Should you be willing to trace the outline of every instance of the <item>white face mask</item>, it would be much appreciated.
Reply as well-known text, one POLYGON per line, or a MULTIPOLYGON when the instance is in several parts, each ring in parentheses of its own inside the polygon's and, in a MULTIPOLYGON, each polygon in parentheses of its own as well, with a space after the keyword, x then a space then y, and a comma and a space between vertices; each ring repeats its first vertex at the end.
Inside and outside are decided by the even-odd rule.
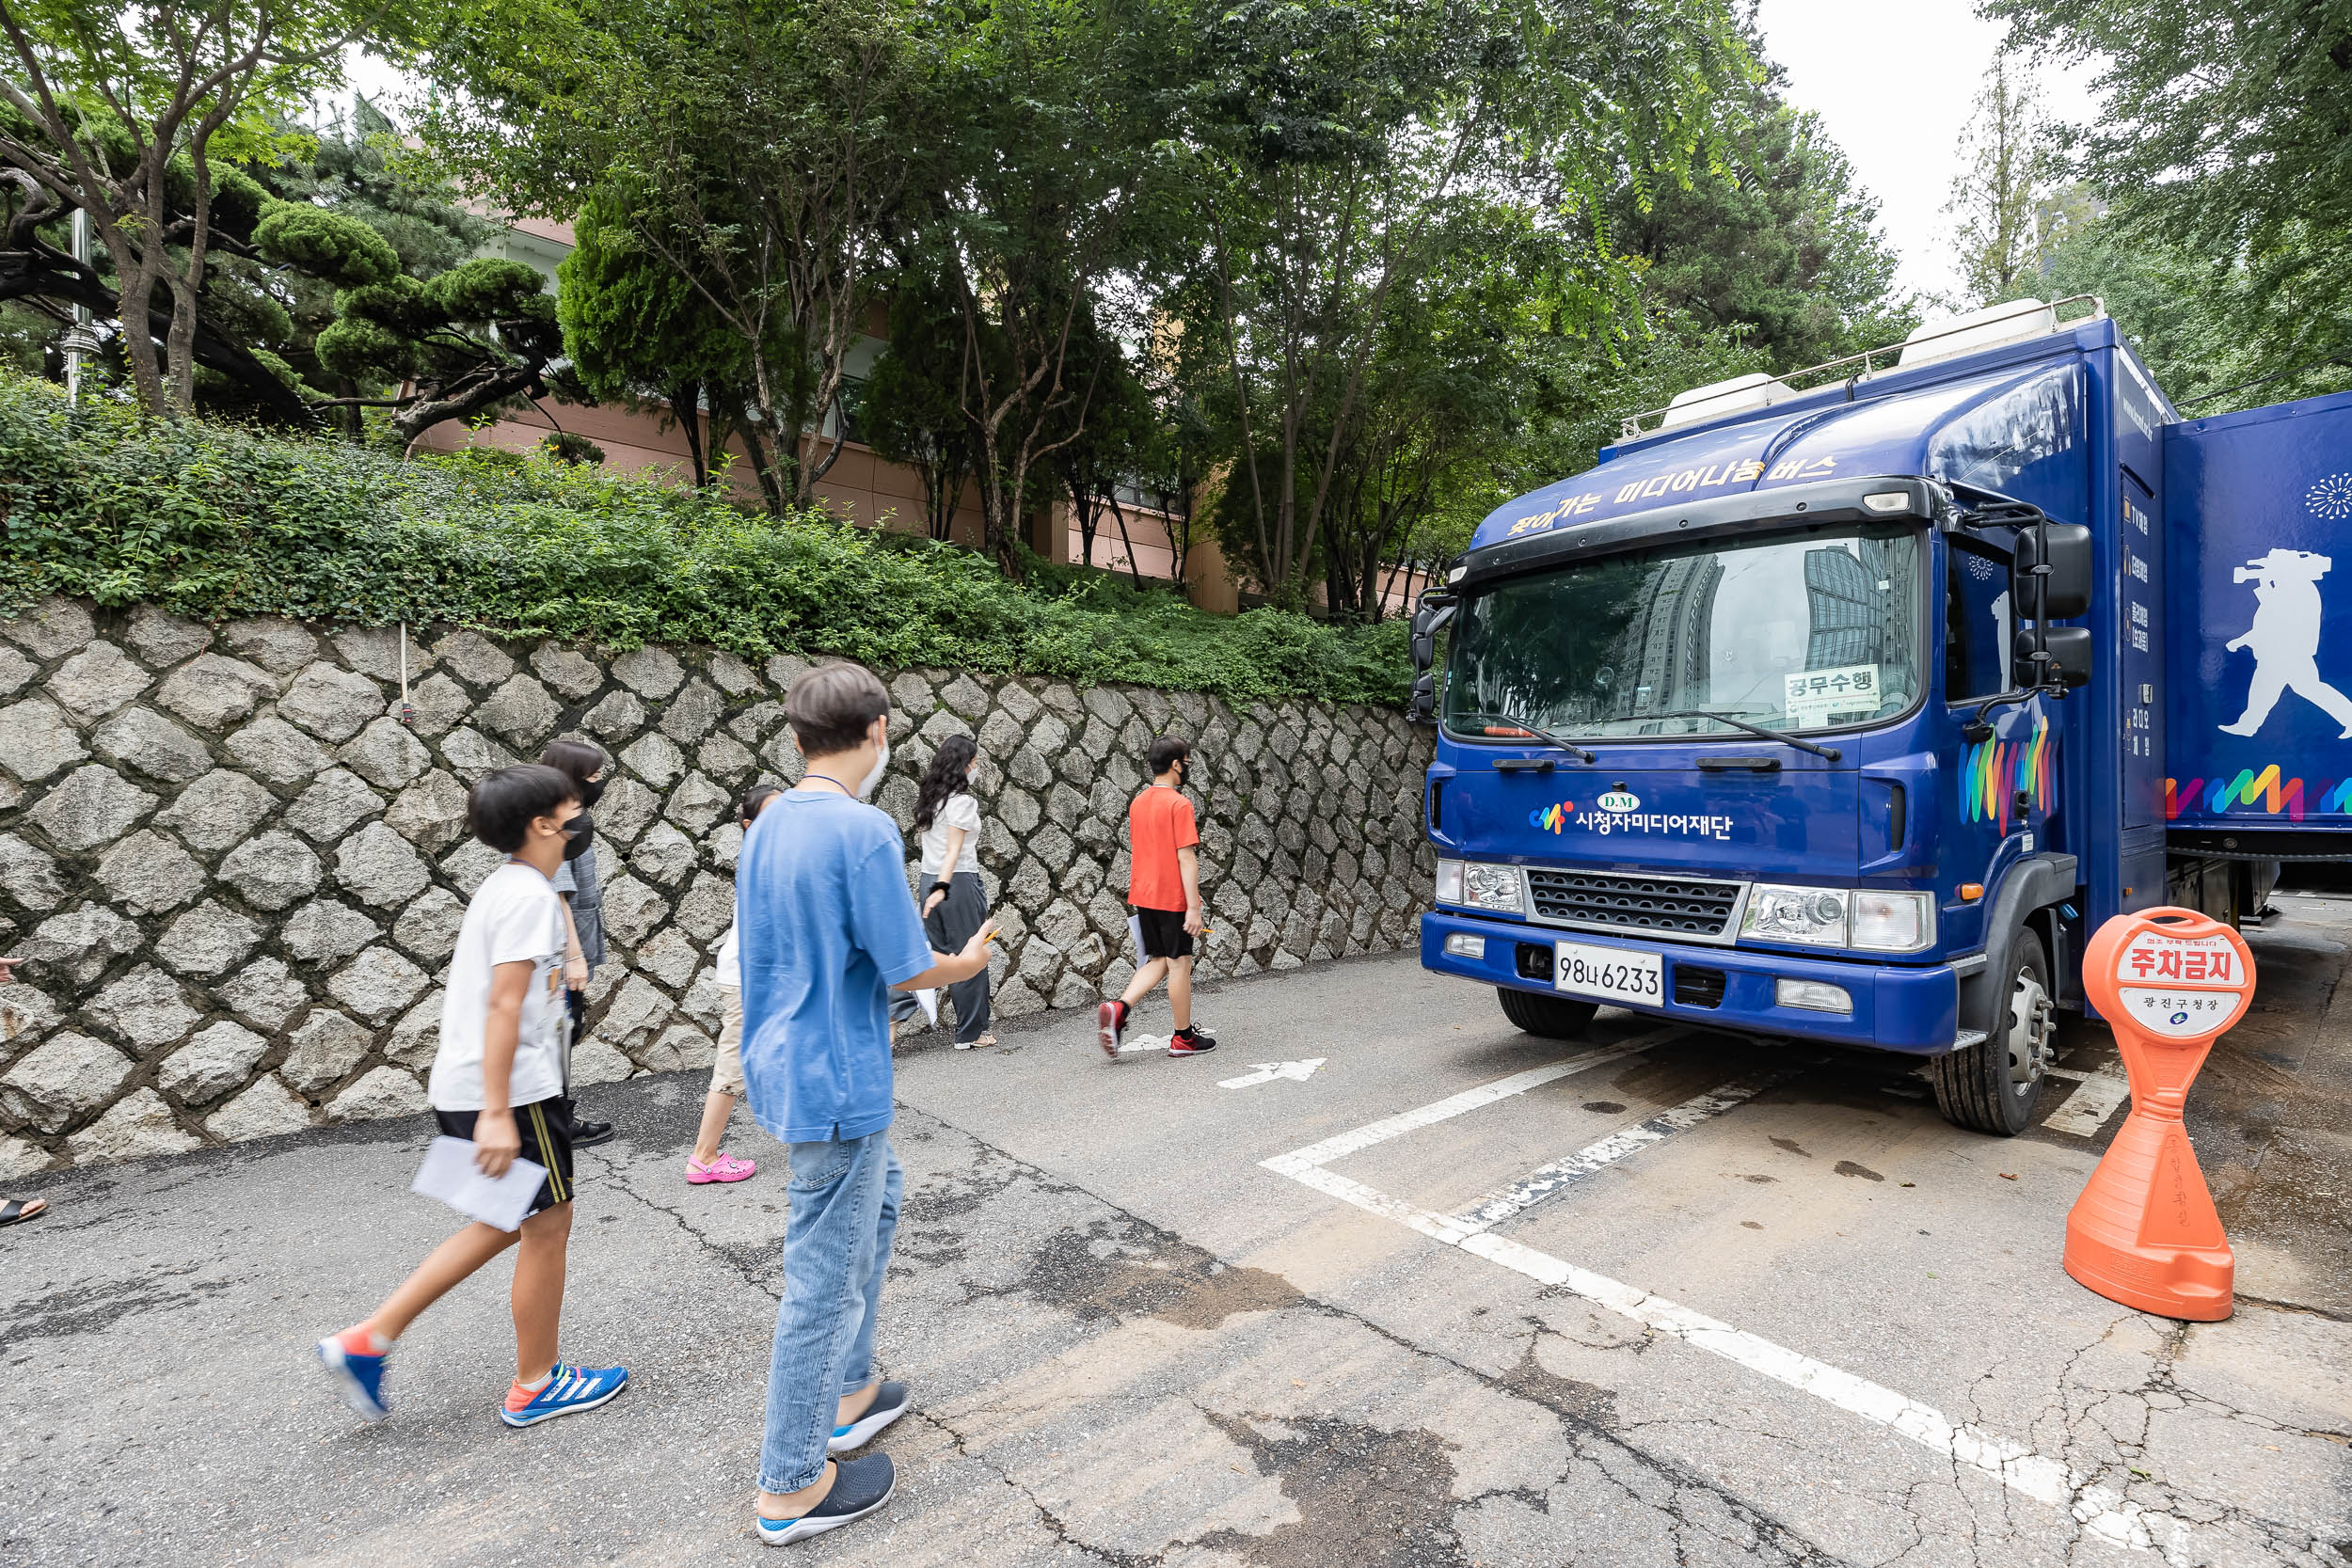
POLYGON ((885 737, 881 745, 874 764, 871 769, 857 787, 856 794, 861 800, 869 799, 883 778, 890 754, 889 745, 885 737))

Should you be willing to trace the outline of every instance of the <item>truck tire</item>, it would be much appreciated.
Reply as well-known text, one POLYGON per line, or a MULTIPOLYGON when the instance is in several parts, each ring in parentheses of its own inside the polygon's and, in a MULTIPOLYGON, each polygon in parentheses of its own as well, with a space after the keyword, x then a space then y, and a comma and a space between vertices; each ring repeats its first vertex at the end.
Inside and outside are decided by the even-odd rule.
POLYGON ((2003 1136, 2014 1136, 2027 1128, 2050 1060, 2055 1023, 2047 961, 2039 935, 2029 929, 2020 929, 2009 949, 2012 978, 2008 1000, 1997 1008, 1994 1031, 1981 1041, 1931 1061, 1930 1072, 1938 1107, 1946 1118, 1960 1127, 2003 1136))
POLYGON ((1598 1005, 1498 987, 1498 995, 1507 1019, 1521 1030, 1546 1038, 1579 1039, 1597 1013, 1598 1005))

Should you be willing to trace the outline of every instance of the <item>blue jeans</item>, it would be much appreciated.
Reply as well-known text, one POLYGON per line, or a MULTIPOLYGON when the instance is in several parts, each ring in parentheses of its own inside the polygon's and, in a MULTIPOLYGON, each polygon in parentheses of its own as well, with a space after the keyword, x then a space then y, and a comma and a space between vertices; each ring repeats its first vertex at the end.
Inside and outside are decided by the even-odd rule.
POLYGON ((789 1210, 783 1251, 786 1279, 772 1351, 758 1486, 771 1493, 791 1493, 814 1484, 822 1475, 840 1398, 869 1383, 879 1301, 900 1205, 903 1170, 885 1132, 852 1140, 790 1144, 789 1210))

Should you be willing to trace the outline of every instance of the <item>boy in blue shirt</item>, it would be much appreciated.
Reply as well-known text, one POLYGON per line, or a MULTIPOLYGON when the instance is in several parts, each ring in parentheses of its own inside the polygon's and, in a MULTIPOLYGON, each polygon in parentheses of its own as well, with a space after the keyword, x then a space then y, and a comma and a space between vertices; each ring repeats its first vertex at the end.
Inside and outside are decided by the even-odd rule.
POLYGON ((953 958, 930 949, 906 879, 900 832, 887 814, 863 802, 882 780, 888 757, 889 694, 862 666, 835 662, 803 676, 787 695, 787 716, 808 767, 801 784, 773 801, 747 833, 737 866, 738 931, 743 1003, 742 1066, 750 1111, 763 1128, 790 1146, 789 1212, 784 1247, 786 1288, 774 1338, 756 1513, 762 1541, 782 1545, 869 1515, 889 1500, 896 1474, 886 1453, 831 1460, 865 1445, 909 1407, 905 1385, 870 1381, 876 1316, 900 1201, 902 1172, 886 1136, 894 1114, 888 991, 950 986, 986 969, 993 926, 987 922, 953 958))

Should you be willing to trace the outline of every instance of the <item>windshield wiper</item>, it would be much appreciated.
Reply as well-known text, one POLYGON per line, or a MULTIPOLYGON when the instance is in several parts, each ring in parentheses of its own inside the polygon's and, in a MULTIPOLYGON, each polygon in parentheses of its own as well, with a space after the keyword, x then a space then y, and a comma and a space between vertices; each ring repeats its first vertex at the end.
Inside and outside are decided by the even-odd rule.
POLYGON ((1842 753, 1837 748, 1825 747, 1803 738, 1761 726, 1726 713, 1708 709, 1687 709, 1627 717, 1644 719, 1709 719, 1721 721, 1762 737, 1816 754, 1833 762, 1840 760, 1842 753))
POLYGON ((1498 721, 1514 726, 1530 736, 1569 753, 1580 761, 1588 764, 1597 761, 1596 753, 1514 715, 1502 713, 1476 712, 1462 717, 1474 720, 1498 721))

